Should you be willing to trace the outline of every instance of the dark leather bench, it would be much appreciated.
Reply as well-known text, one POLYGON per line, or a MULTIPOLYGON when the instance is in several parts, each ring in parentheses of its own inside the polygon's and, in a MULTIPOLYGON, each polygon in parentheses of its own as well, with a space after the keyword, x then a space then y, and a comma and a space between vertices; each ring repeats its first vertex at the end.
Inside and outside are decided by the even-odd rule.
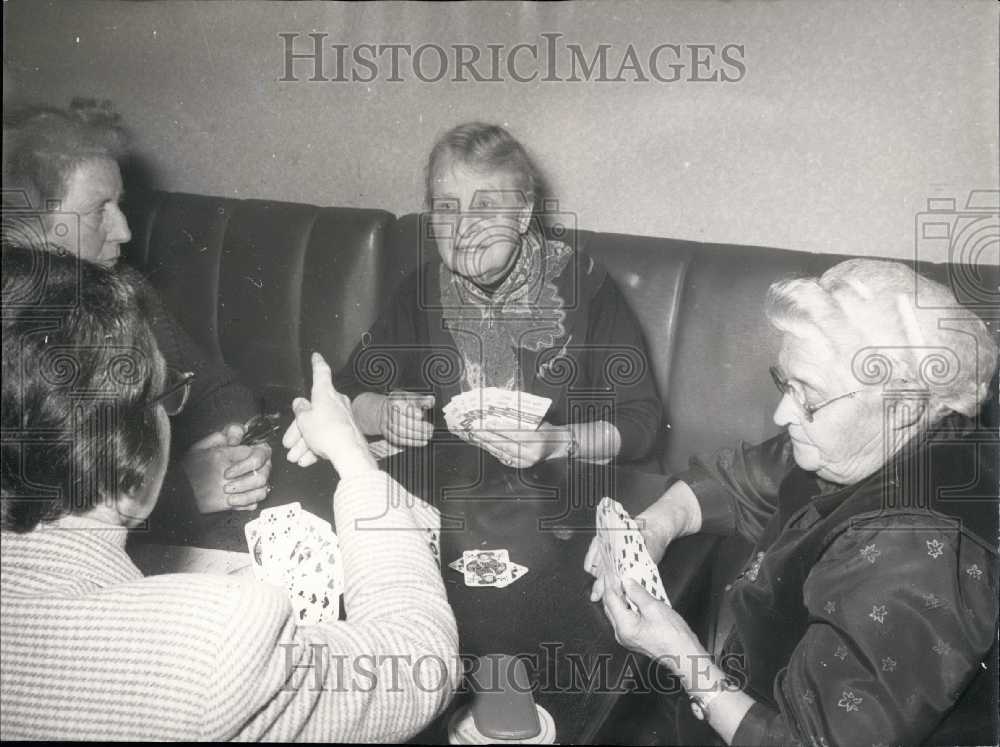
MULTIPOLYGON (((345 363, 350 352, 402 278, 423 260, 436 260, 436 253, 422 249, 420 215, 398 217, 381 210, 327 207, 262 200, 242 200, 178 193, 152 192, 128 206, 133 235, 126 257, 146 272, 169 308, 211 355, 232 365, 248 383, 262 392, 269 408, 280 408, 306 390, 309 352, 322 349, 335 369, 345 363)), ((761 314, 768 284, 788 274, 817 275, 845 257, 748 246, 722 245, 579 230, 548 219, 546 227, 607 266, 639 319, 664 407, 664 428, 653 465, 670 473, 686 468, 689 456, 733 445, 739 440, 756 443, 776 433, 771 417, 778 398, 767 370, 775 358, 777 340, 761 314)), ((719 588, 743 561, 747 546, 731 541, 720 551, 715 542, 689 537, 677 544, 664 561, 663 575, 697 591, 677 603, 706 630, 714 616, 719 588), (689 581, 695 574, 705 578, 702 587, 689 581)), ((947 281, 949 266, 920 264, 919 271, 947 281)))

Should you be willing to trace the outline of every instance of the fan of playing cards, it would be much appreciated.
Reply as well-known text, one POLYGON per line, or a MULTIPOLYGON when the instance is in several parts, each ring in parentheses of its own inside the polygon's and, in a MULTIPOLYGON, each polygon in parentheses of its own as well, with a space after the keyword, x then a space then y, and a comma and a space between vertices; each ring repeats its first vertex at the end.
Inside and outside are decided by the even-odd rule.
MULTIPOLYGON (((670 605, 656 565, 649 554, 637 524, 619 502, 605 496, 598 505, 596 515, 596 532, 602 555, 602 562, 606 573, 613 574, 621 584, 627 577, 640 584, 655 598, 670 605)), ((631 610, 636 609, 626 594, 626 605, 631 610)))
POLYGON ((339 614, 339 599, 344 587, 344 577, 338 540, 329 523, 305 510, 297 502, 261 511, 260 517, 245 524, 245 532, 254 574, 257 579, 286 589, 299 625, 311 625, 337 618, 339 614))
POLYGON ((463 573, 465 585, 472 587, 486 587, 505 588, 528 572, 528 568, 518 564, 510 562, 507 548, 497 550, 467 550, 463 552, 463 556, 449 564, 450 569, 463 573))
POLYGON ((499 459, 504 460, 504 454, 491 445, 490 440, 503 439, 505 431, 524 430, 536 430, 541 423, 551 403, 551 399, 520 391, 489 387, 467 391, 456 396, 442 409, 449 430, 465 440, 473 442, 499 459), (489 432, 489 439, 485 438, 485 432, 489 432))

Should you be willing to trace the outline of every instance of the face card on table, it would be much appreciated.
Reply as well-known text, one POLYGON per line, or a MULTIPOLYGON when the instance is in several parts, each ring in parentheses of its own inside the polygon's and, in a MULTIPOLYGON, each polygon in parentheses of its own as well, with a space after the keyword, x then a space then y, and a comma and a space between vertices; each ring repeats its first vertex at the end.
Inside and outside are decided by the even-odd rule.
POLYGON ((463 573, 466 586, 480 587, 485 586, 495 586, 498 582, 506 579, 510 572, 509 554, 505 548, 500 550, 470 550, 463 553, 464 566, 463 573))
POLYGON ((505 588, 525 575, 530 570, 525 566, 514 563, 508 564, 508 572, 501 578, 495 584, 497 588, 505 588))

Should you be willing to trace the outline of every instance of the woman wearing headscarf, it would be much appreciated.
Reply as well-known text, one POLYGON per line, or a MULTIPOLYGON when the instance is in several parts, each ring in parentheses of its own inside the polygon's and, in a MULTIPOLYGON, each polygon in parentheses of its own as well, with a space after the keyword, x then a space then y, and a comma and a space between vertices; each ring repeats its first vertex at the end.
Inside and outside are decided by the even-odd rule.
POLYGON ((337 378, 352 399, 357 421, 367 435, 381 435, 398 446, 424 446, 436 426, 443 427, 442 408, 459 393, 491 387, 549 398, 553 402, 539 428, 477 433, 475 438, 497 458, 510 466, 527 467, 544 460, 571 456, 596 461, 641 459, 649 453, 657 436, 662 411, 642 336, 635 318, 606 269, 552 233, 569 238, 564 224, 547 233, 535 209, 542 196, 542 176, 523 146, 503 127, 474 122, 460 125, 445 133, 432 148, 427 168, 426 198, 430 209, 423 219, 419 241, 420 268, 403 281, 337 378))

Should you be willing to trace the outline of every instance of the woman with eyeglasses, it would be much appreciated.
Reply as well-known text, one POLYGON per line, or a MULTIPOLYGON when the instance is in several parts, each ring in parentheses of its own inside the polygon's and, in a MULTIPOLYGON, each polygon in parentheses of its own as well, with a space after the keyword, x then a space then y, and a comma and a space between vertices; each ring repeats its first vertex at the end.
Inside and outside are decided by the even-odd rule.
POLYGON ((990 714, 975 710, 996 702, 984 663, 997 634, 996 436, 977 421, 996 366, 997 348, 982 320, 959 304, 950 290, 894 262, 849 259, 818 277, 780 281, 771 286, 765 309, 769 322, 781 335, 780 353, 771 373, 781 395, 773 419, 785 432, 761 445, 724 451, 711 460, 693 460, 658 502, 638 517, 648 549, 657 563, 673 540, 692 533, 740 534, 755 546, 745 568, 723 593, 719 639, 713 658, 682 618, 635 583, 613 584, 594 542, 584 563, 596 578, 591 599, 600 599, 622 645, 655 658, 679 677, 690 699, 679 713, 681 729, 671 743, 705 743, 713 738, 739 745, 949 744, 992 741, 961 730, 992 725, 990 714), (712 730, 691 731, 692 717, 705 721, 712 730), (637 607, 633 612, 623 603, 623 590, 637 607))
POLYGON ((349 400, 335 391, 326 362, 314 355, 312 400, 296 399, 293 448, 330 461, 341 477, 332 502, 344 562, 346 620, 298 628, 285 590, 230 576, 171 574, 144 578, 125 552, 127 529, 145 520, 156 505, 169 457, 171 418, 183 409, 192 377, 169 373, 146 318, 146 299, 130 274, 54 254, 9 248, 4 252, 2 323, 2 488, 0 506, 0 738, 7 740, 253 740, 343 742, 405 741, 430 721, 449 699, 458 681, 457 631, 438 568, 409 508, 418 503, 378 469, 351 417, 349 400))
MULTIPOLYGON (((67 110, 34 106, 5 112, 3 131, 3 244, 30 246, 39 250, 68 253, 90 262, 110 267, 117 265, 123 245, 131 240, 130 228, 119 204, 124 191, 118 160, 126 154, 126 135, 113 111, 90 100, 77 100, 67 110)), ((227 366, 209 358, 166 309, 152 289, 148 288, 150 323, 162 354, 171 366, 198 374, 191 383, 191 405, 177 421, 173 430, 174 459, 165 481, 163 501, 151 522, 153 529, 166 538, 194 516, 194 512, 209 513, 231 509, 252 510, 267 497, 272 448, 266 443, 241 445, 247 420, 259 412, 256 397, 227 366)))

